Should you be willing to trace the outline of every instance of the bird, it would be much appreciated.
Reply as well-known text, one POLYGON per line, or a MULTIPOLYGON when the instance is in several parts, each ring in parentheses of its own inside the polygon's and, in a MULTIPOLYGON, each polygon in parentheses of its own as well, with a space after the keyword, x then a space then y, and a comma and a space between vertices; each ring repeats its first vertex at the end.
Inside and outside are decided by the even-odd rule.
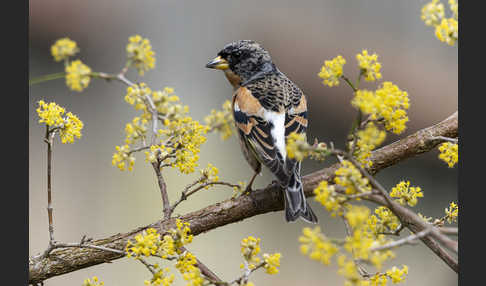
POLYGON ((306 200, 303 189, 301 174, 301 162, 287 156, 286 147, 286 138, 293 132, 306 134, 308 122, 306 97, 301 89, 276 67, 268 51, 255 41, 251 40, 239 40, 227 44, 218 52, 216 57, 206 64, 206 68, 222 70, 233 88, 232 109, 241 149, 245 158, 254 172, 246 189, 251 191, 251 187, 257 175, 261 173, 263 164, 272 172, 284 194, 285 210, 285 221, 294 222, 299 218, 309 223, 317 223, 318 219, 306 200))

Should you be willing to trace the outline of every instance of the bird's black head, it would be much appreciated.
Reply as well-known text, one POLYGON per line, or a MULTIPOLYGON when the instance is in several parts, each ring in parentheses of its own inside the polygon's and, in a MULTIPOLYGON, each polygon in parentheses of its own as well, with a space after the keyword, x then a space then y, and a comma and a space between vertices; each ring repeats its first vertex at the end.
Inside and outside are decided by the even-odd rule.
POLYGON ((205 66, 209 68, 224 70, 228 75, 228 70, 241 79, 242 82, 246 81, 263 72, 274 70, 275 68, 272 62, 270 55, 261 45, 254 41, 250 40, 240 40, 228 44, 216 55, 219 55, 205 66))

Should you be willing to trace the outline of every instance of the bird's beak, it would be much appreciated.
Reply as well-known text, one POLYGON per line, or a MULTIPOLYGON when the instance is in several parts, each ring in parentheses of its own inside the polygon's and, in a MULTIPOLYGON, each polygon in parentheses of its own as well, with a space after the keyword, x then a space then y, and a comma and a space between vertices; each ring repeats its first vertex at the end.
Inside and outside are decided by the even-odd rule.
POLYGON ((221 57, 220 55, 209 62, 206 66, 206 68, 210 68, 215 69, 225 70, 229 68, 229 64, 228 61, 222 58, 221 57))

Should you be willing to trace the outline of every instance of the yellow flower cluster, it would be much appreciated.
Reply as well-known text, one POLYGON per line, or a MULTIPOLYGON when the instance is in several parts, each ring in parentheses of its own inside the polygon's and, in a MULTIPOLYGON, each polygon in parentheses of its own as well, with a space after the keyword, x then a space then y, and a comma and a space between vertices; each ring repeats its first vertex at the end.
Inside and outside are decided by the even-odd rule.
POLYGON ((126 102, 130 104, 131 105, 133 105, 136 110, 143 110, 145 114, 141 117, 149 117, 145 119, 151 119, 151 113, 147 113, 147 107, 145 104, 146 96, 150 96, 152 94, 152 90, 144 83, 143 82, 141 83, 130 86, 127 88, 127 92, 124 98, 126 102))
POLYGON ((390 232, 394 232, 400 225, 400 221, 393 213, 390 209, 384 206, 381 206, 375 209, 375 213, 377 216, 371 214, 370 219, 367 223, 371 230, 377 234, 390 232))
POLYGON ((279 253, 270 254, 264 253, 263 256, 263 258, 265 262, 264 268, 267 274, 272 274, 270 275, 277 274, 279 271, 278 267, 280 267, 280 262, 281 254, 279 253))
POLYGON ((79 139, 82 136, 81 131, 84 125, 82 121, 75 115, 70 112, 67 113, 65 118, 63 115, 65 113, 65 109, 58 105, 54 101, 48 104, 42 100, 38 101, 39 106, 36 110, 40 118, 39 123, 44 123, 52 129, 50 130, 58 129, 62 144, 70 143, 74 143, 74 139, 75 137, 79 139))
POLYGON ((446 218, 449 223, 452 223, 457 221, 458 213, 458 206, 456 203, 452 202, 451 201, 449 208, 446 208, 445 210, 446 218))
POLYGON ((161 91, 156 91, 152 92, 152 99, 158 112, 164 119, 164 125, 167 125, 170 120, 175 120, 180 119, 186 115, 189 111, 189 107, 178 104, 180 98, 174 94, 174 89, 170 87, 166 87, 161 91))
POLYGON ((144 72, 155 67, 155 54, 152 50, 152 48, 149 40, 138 35, 133 36, 129 37, 129 42, 126 47, 127 56, 129 63, 135 66, 141 76, 144 72))
POLYGON ((134 243, 130 240, 127 241, 126 247, 127 257, 133 257, 137 258, 143 255, 147 257, 153 255, 157 253, 159 249, 160 240, 160 236, 154 228, 149 228, 141 233, 143 234, 138 234, 134 237, 135 241, 134 243))
POLYGON ((359 170, 349 161, 343 159, 342 166, 337 170, 335 172, 336 177, 334 178, 334 182, 339 185, 345 188, 345 193, 349 195, 350 194, 355 194, 360 193, 367 192, 371 191, 371 187, 367 178, 364 178, 359 170))
POLYGON ((366 114, 370 114, 372 119, 376 120, 377 119, 383 118, 385 122, 385 128, 397 134, 399 134, 405 130, 408 119, 406 111, 409 107, 409 102, 408 93, 405 91, 401 91, 397 86, 390 82, 384 82, 381 88, 380 88, 374 92, 366 90, 358 90, 352 101, 352 105, 359 109, 366 114))
POLYGON ((184 280, 189 281, 186 285, 189 286, 200 286, 204 283, 204 279, 201 275, 200 269, 196 266, 197 260, 195 256, 191 253, 186 251, 179 257, 175 266, 183 276, 184 280))
POLYGON ((76 42, 73 41, 66 37, 57 40, 54 45, 51 46, 51 53, 54 58, 57 62, 68 59, 71 56, 75 55, 79 50, 77 46, 76 42))
POLYGON ((135 240, 133 243, 131 240, 127 241, 126 248, 127 256, 137 258, 143 255, 146 256, 157 255, 163 258, 173 257, 177 254, 181 254, 181 247, 192 242, 193 237, 190 233, 189 223, 178 219, 176 219, 176 229, 170 229, 166 235, 161 240, 160 236, 154 228, 150 228, 135 236, 135 240))
POLYGON ((320 182, 318 186, 313 191, 315 195, 315 200, 322 204, 331 214, 333 217, 337 215, 335 214, 341 215, 340 207, 342 203, 346 200, 343 196, 338 195, 335 191, 335 187, 333 185, 329 186, 326 180, 320 182))
POLYGON ((143 284, 148 285, 153 286, 151 285, 158 286, 156 285, 168 286, 172 284, 174 280, 174 274, 168 275, 166 275, 170 272, 169 268, 164 268, 166 269, 160 269, 156 272, 154 273, 152 278, 150 279, 152 280, 145 280, 143 284))
POLYGON ((212 109, 210 114, 204 118, 205 122, 210 128, 210 130, 214 130, 220 133, 221 139, 224 140, 228 139, 232 135, 234 131, 234 121, 232 112, 231 101, 227 100, 222 104, 222 110, 216 110, 212 109))
POLYGON ((381 63, 378 62, 378 56, 375 52, 371 55, 370 55, 367 50, 363 50, 361 54, 359 52, 356 56, 357 61, 366 81, 374 81, 381 78, 382 76, 380 72, 381 68, 381 63))
POLYGON ((444 5, 438 0, 432 0, 432 1, 426 4, 422 7, 421 14, 421 18, 425 23, 428 26, 435 26, 439 24, 444 17, 445 16, 444 9, 444 5))
POLYGON ((346 60, 340 55, 338 55, 338 56, 329 61, 330 60, 326 60, 321 68, 321 70, 318 74, 319 77, 323 79, 323 84, 329 86, 329 87, 338 86, 340 77, 343 75, 343 66, 346 62, 346 60))
POLYGON ((370 159, 371 155, 371 151, 377 147, 385 140, 386 136, 386 132, 379 129, 373 122, 369 122, 371 123, 367 124, 364 130, 359 130, 357 133, 358 140, 357 138, 356 159, 365 167, 372 167, 372 162, 370 159))
POLYGON ((417 197, 423 197, 423 193, 420 187, 410 187, 410 182, 408 181, 401 181, 394 187, 393 187, 391 192, 390 193, 390 197, 397 198, 396 202, 397 201, 402 205, 408 204, 410 206, 414 206, 416 205, 418 201, 417 197))
POLYGON ((127 123, 125 127, 126 138, 125 141, 128 144, 133 144, 136 140, 145 138, 146 132, 147 132, 147 128, 148 120, 144 118, 141 119, 140 117, 135 117, 132 121, 131 123, 127 123))
POLYGON ((358 228, 369 219, 370 211, 368 207, 364 206, 348 205, 346 213, 344 216, 352 228, 358 228))
POLYGON ((427 26, 431 26, 435 27, 435 35, 441 42, 445 42, 449 45, 453 46, 458 39, 458 4, 456 0, 449 0, 449 7, 452 13, 452 17, 448 18, 445 17, 444 9, 444 5, 437 0, 432 0, 432 1, 423 6, 421 13, 421 18, 427 26))
POLYGON ((193 235, 189 233, 191 233, 190 227, 190 223, 182 221, 183 220, 177 219, 176 220, 176 229, 172 229, 169 231, 174 239, 175 239, 175 245, 176 249, 178 249, 185 245, 191 243, 193 239, 193 235))
POLYGON ((83 286, 103 286, 104 284, 104 282, 100 281, 99 280, 97 276, 95 276, 91 278, 93 279, 85 279, 82 285, 83 286))
POLYGON ((301 133, 291 132, 286 138, 286 145, 287 157, 295 159, 301 161, 305 158, 310 156, 313 159, 323 161, 326 156, 330 154, 325 143, 319 143, 312 146, 307 143, 306 135, 305 133, 301 133))
POLYGON ((66 77, 66 85, 72 90, 81 92, 85 88, 87 88, 90 82, 91 76, 91 71, 90 67, 82 63, 81 60, 75 60, 65 67, 66 77))
POLYGON ((295 160, 301 161, 305 158, 309 156, 310 152, 309 149, 309 145, 306 140, 306 135, 305 133, 301 133, 291 132, 287 137, 286 150, 288 158, 297 159, 295 160))
POLYGON ((172 166, 179 168, 180 172, 187 174, 194 172, 196 166, 199 159, 200 146, 206 141, 206 136, 209 127, 202 125, 197 121, 192 120, 192 118, 188 116, 180 119, 171 121, 167 124, 166 129, 160 130, 160 134, 166 136, 170 142, 169 144, 173 149, 175 157, 172 162, 172 166))
POLYGON ((303 228, 302 232, 302 236, 299 237, 299 242, 301 243, 300 250, 302 254, 307 255, 312 259, 320 262, 326 265, 330 264, 332 256, 338 252, 338 247, 336 246, 328 239, 322 234, 319 226, 317 226, 313 229, 307 227, 303 228))
MULTIPOLYGON (((258 255, 261 251, 260 244, 261 239, 250 236, 243 238, 240 244, 241 253, 244 259, 245 259, 245 263, 240 265, 240 268, 246 268, 250 270, 255 269, 262 260, 258 255)), ((276 274, 279 272, 281 253, 276 253, 272 254, 264 253, 263 256, 263 261, 262 265, 266 273, 271 275, 276 274)))
POLYGON ((39 106, 36 110, 40 118, 39 123, 45 123, 50 127, 57 127, 61 126, 64 122, 64 120, 61 116, 65 113, 65 109, 58 105, 54 102, 52 102, 48 104, 46 103, 42 100, 38 101, 39 106))
POLYGON ((131 153, 129 145, 124 145, 122 146, 115 146, 115 148, 117 152, 114 153, 112 157, 112 165, 117 167, 122 171, 126 170, 128 165, 128 170, 131 171, 133 170, 133 166, 135 162, 135 158, 131 153))
POLYGON ((200 170, 202 178, 201 184, 202 183, 211 182, 216 182, 220 179, 219 178, 217 175, 219 172, 218 168, 213 165, 210 163, 208 163, 208 166, 204 169, 200 170))
POLYGON ((74 143, 74 137, 78 138, 78 140, 81 136, 81 131, 84 125, 82 121, 75 115, 70 112, 67 112, 64 124, 64 128, 60 129, 60 135, 61 141, 63 144, 68 143, 74 143))
POLYGON ((408 267, 405 265, 403 265, 403 267, 401 270, 395 266, 394 266, 389 270, 386 273, 387 276, 391 278, 393 283, 397 283, 402 282, 405 278, 404 276, 408 274, 408 267))
POLYGON ((345 285, 345 286, 352 285, 360 285, 361 277, 358 272, 357 267, 355 263, 352 259, 348 259, 345 255, 340 255, 337 260, 339 268, 338 273, 346 278, 345 285))
POLYGON ((456 144, 449 142, 443 142, 438 148, 440 152, 439 157, 439 158, 448 164, 449 168, 452 168, 458 161, 458 146, 457 142, 456 144))
POLYGON ((452 18, 447 18, 449 19, 442 19, 441 23, 435 27, 435 34, 438 39, 442 42, 446 42, 448 45, 452 46, 455 44, 458 39, 458 22, 456 19, 452 18))
POLYGON ((255 268, 257 263, 258 263, 262 260, 258 256, 261 250, 260 245, 261 238, 256 238, 252 236, 249 236, 249 237, 242 239, 240 246, 242 255, 248 264, 248 268, 250 269, 254 269, 255 268))

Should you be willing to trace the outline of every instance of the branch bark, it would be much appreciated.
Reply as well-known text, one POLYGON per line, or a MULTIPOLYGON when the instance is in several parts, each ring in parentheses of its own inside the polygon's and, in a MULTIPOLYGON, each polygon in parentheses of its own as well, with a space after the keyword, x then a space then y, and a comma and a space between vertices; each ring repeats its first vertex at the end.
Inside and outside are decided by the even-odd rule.
MULTIPOLYGON (((283 210, 284 204, 281 192, 277 185, 272 184, 263 189, 255 190, 248 195, 241 196, 235 199, 229 199, 179 217, 181 219, 190 223, 191 233, 197 235, 225 225, 264 213, 283 210)), ((373 174, 406 159, 431 150, 445 140, 436 138, 440 136, 449 137, 458 137, 458 114, 456 112, 445 120, 437 124, 419 131, 405 138, 383 147, 373 152, 371 159, 374 166, 368 170, 373 174)), ((29 284, 35 284, 49 278, 124 257, 117 253, 88 248, 69 248, 67 249, 56 249, 46 259, 29 259, 29 284)), ((164 233, 168 230, 175 227, 175 218, 169 218, 138 228, 126 233, 121 233, 90 242, 94 245, 120 250, 124 250, 127 240, 133 239, 135 235, 150 227, 157 229, 160 233, 164 233)), ((313 190, 321 181, 326 180, 332 182, 335 170, 340 167, 338 163, 327 168, 314 172, 303 177, 304 189, 306 196, 313 196, 313 190)), ((419 238, 452 268, 457 271, 458 263, 436 242, 429 235, 419 238)), ((407 208, 400 206, 398 209, 403 211, 402 221, 408 222, 406 226, 416 234, 425 228, 416 219, 422 220, 407 208)), ((379 195, 372 195, 367 199, 386 206, 387 202, 379 195)))

